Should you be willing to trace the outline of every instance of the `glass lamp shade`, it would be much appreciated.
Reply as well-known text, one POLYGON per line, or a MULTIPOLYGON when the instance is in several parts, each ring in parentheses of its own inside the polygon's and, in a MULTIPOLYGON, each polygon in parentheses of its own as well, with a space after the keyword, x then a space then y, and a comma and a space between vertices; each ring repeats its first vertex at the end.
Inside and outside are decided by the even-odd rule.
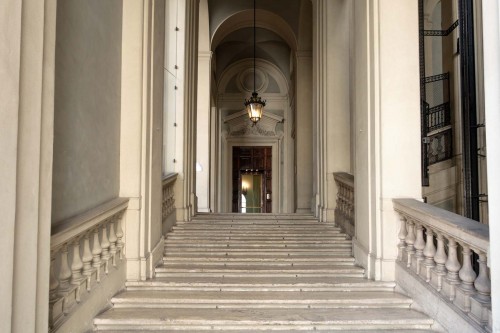
POLYGON ((254 124, 258 122, 262 117, 264 109, 266 102, 260 98, 256 92, 254 92, 251 98, 245 101, 245 104, 248 115, 250 119, 254 124))

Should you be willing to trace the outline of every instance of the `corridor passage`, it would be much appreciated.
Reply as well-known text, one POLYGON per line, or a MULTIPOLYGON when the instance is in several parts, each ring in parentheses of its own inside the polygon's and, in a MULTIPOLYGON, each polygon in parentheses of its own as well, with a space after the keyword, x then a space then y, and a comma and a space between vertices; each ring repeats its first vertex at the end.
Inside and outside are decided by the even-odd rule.
POLYGON ((381 332, 392 330, 399 332, 428 332, 435 321, 411 308, 412 300, 394 291, 394 282, 376 282, 365 279, 363 269, 355 265, 351 242, 334 224, 324 224, 307 215, 237 214, 202 214, 190 222, 179 222, 167 236, 163 261, 156 269, 156 278, 142 282, 128 282, 126 290, 114 297, 112 301, 114 307, 95 319, 95 329, 99 331, 181 331, 185 333, 215 330, 230 332, 291 331, 296 332, 316 330, 346 332, 359 330, 381 332))

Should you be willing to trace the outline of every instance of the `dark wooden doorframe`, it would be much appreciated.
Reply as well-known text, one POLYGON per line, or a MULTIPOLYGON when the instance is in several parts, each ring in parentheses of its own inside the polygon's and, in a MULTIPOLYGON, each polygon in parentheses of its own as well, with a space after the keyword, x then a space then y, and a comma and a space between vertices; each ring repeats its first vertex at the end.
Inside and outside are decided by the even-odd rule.
POLYGON ((233 156, 232 160, 233 164, 232 173, 232 212, 239 212, 241 192, 241 178, 242 174, 254 172, 262 173, 262 213, 272 213, 272 146, 233 146, 233 156))

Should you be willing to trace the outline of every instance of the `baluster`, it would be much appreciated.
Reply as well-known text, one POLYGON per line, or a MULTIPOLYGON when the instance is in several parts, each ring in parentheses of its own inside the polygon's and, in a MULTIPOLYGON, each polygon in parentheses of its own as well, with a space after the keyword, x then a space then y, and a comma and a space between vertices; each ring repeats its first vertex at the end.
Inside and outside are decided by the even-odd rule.
POLYGON ((431 277, 430 273, 431 267, 432 269, 435 265, 434 261, 434 257, 436 253, 436 249, 434 244, 433 233, 432 229, 428 228, 427 226, 426 233, 426 244, 423 253, 425 257, 424 265, 426 268, 426 282, 430 282, 431 277))
POLYGON ((486 301, 490 301, 491 287, 491 282, 488 276, 487 265, 487 258, 485 253, 481 251, 477 251, 479 257, 478 261, 479 265, 479 274, 474 283, 476 289, 481 300, 486 301))
POLYGON ((450 286, 450 290, 448 290, 449 296, 452 302, 455 297, 455 287, 453 286, 460 284, 460 281, 458 275, 459 271, 461 267, 459 260, 458 262, 457 249, 457 242, 452 238, 448 238, 448 258, 446 262, 445 266, 448 272, 446 279, 450 286))
POLYGON ((400 241, 398 245, 398 261, 403 261, 403 257, 405 247, 406 249, 406 244, 405 240, 407 235, 406 221, 406 217, 400 216, 400 230, 398 234, 398 237, 400 241))
POLYGON ((93 258, 92 261, 92 265, 96 270, 96 281, 100 283, 100 277, 101 257, 102 249, 100 244, 99 235, 99 227, 96 227, 94 230, 93 244, 92 249, 92 254, 93 258))
POLYGON ((115 268, 116 266, 116 247, 117 237, 115 233, 115 222, 114 222, 117 218, 116 216, 110 221, 109 228, 109 238, 110 246, 109 250, 112 258, 112 264, 115 268))
POLYGON ((81 300, 80 295, 80 284, 83 279, 86 279, 82 275, 83 261, 82 263, 80 252, 80 239, 77 238, 73 243, 73 259, 71 267, 72 273, 71 284, 77 285, 76 297, 76 301, 78 304, 81 300))
POLYGON ((87 280, 87 288, 86 286, 87 291, 90 291, 91 287, 91 277, 93 269, 92 268, 92 262, 93 256, 90 247, 90 236, 88 231, 84 236, 83 241, 83 253, 82 257, 83 265, 82 273, 83 275, 87 280))
POLYGON ((437 250, 435 255, 434 258, 435 264, 436 262, 435 271, 438 275, 437 280, 437 284, 435 285, 438 291, 441 291, 442 285, 442 278, 446 273, 445 263, 447 262, 447 257, 444 246, 444 239, 442 234, 438 233, 437 234, 437 250))
POLYGON ((468 291, 473 291, 474 288, 473 285, 477 275, 474 271, 471 264, 471 258, 472 252, 469 246, 466 243, 462 244, 463 250, 462 252, 463 256, 463 263, 462 267, 459 272, 459 277, 462 282, 461 289, 468 291))
POLYGON ((461 281, 461 285, 456 289, 456 296, 454 300, 455 305, 456 305, 465 312, 468 313, 471 311, 471 297, 475 292, 473 284, 476 278, 476 274, 473 269, 471 263, 471 256, 472 252, 468 244, 462 243, 462 247, 463 263, 458 275, 461 281))
POLYGON ((59 290, 63 293, 69 291, 71 288, 70 282, 71 276, 71 272, 68 261, 68 245, 64 244, 61 249, 61 264, 59 276, 59 280, 60 286, 59 290))
POLYGON ((78 285, 83 279, 82 273, 83 263, 81 259, 80 250, 80 239, 77 238, 73 243, 73 258, 71 267, 72 275, 71 280, 71 284, 75 284, 78 285))
POLYGON ((110 256, 109 250, 110 244, 108 237, 107 228, 107 220, 102 226, 101 242, 102 252, 101 257, 102 259, 105 263, 105 272, 107 275, 109 271, 108 267, 110 256))
POLYGON ((408 233, 405 239, 407 245, 406 249, 407 255, 407 265, 408 269, 411 265, 412 259, 412 257, 415 253, 414 243, 416 239, 416 238, 414 230, 414 225, 413 221, 408 221, 407 224, 408 233))
POLYGON ((425 243, 423 235, 423 226, 420 224, 416 224, 416 239, 414 245, 416 252, 415 256, 416 262, 416 272, 418 276, 420 273, 420 267, 421 263, 424 259, 423 250, 425 247, 425 243))
POLYGON ((49 328, 53 328, 57 320, 63 315, 62 308, 57 306, 58 301, 60 300, 59 293, 59 281, 56 276, 55 270, 56 252, 51 252, 50 276, 49 289, 49 328))
POLYGON ((123 238, 124 234, 122 229, 122 225, 123 213, 122 213, 117 220, 116 232, 117 240, 117 248, 119 252, 119 257, 121 261, 123 259, 123 255, 124 245, 123 238))
POLYGON ((56 253, 52 252, 54 253, 51 253, 50 276, 49 291, 49 301, 53 303, 58 297, 59 280, 57 278, 55 272, 55 262, 56 258, 55 255, 56 253))

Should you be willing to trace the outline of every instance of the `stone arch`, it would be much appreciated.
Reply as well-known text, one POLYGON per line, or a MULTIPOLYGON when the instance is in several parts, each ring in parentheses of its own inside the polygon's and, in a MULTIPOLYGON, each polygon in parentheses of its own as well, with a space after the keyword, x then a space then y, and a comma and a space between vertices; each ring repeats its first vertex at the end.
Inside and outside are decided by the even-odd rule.
MULTIPOLYGON (((245 59, 238 61, 228 67, 222 74, 220 79, 217 84, 218 94, 227 92, 228 85, 232 82, 234 78, 241 77, 245 72, 253 67, 253 59, 245 59)), ((279 88, 279 94, 288 94, 290 85, 290 83, 282 72, 277 66, 270 62, 262 59, 256 59, 256 68, 258 75, 268 75, 275 80, 279 88)), ((268 82, 263 82, 264 87, 268 85, 268 82)), ((244 90, 240 90, 241 94, 245 92, 244 90)))
MULTIPOLYGON (((296 36, 289 24, 280 16, 266 10, 256 9, 256 27, 269 30, 277 34, 284 39, 292 50, 297 50, 297 45, 298 45, 296 36)), ((216 28, 211 41, 211 47, 212 51, 215 50, 220 43, 228 34, 239 29, 253 27, 253 9, 240 11, 228 17, 216 28)))

